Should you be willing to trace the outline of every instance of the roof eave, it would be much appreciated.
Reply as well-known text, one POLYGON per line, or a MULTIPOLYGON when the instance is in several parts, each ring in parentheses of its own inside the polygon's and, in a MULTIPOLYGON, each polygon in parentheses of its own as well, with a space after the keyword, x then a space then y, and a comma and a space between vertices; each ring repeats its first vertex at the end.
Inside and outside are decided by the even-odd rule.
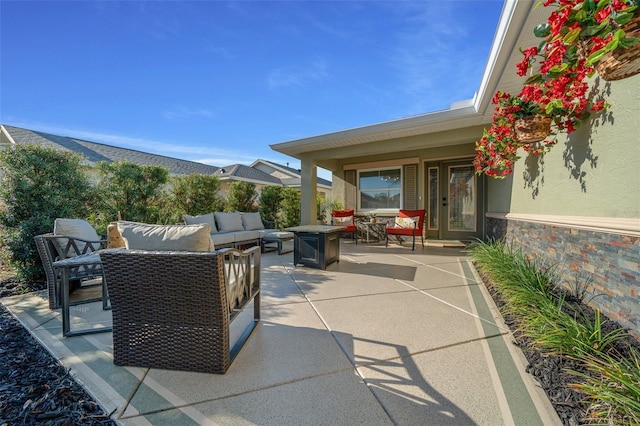
POLYGON ((506 0, 500 18, 480 86, 473 99, 453 103, 449 109, 391 121, 319 135, 270 145, 272 149, 298 159, 306 153, 331 148, 362 144, 408 135, 425 134, 458 129, 475 125, 487 124, 490 120, 491 99, 502 78, 511 54, 517 43, 524 24, 532 9, 532 2, 525 0, 506 0))

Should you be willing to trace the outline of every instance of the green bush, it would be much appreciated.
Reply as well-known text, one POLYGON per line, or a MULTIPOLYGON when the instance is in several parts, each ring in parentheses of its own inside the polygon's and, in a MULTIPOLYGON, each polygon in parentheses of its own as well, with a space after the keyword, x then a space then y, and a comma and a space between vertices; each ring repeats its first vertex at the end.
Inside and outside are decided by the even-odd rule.
POLYGON ((341 203, 331 197, 323 198, 320 193, 317 193, 316 199, 317 209, 317 220, 321 223, 326 223, 330 221, 331 213, 334 210, 340 210, 342 207, 341 203))
POLYGON ((54 220, 59 217, 70 218, 87 218, 96 203, 96 193, 81 165, 81 157, 74 153, 61 151, 39 145, 19 145, 0 150, 0 230, 5 256, 17 269, 18 276, 25 279, 37 279, 42 277, 44 273, 34 241, 36 235, 52 232, 54 220))
POLYGON ((240 181, 236 181, 231 184, 229 193, 227 197, 225 210, 229 212, 233 212, 237 211, 242 212, 255 212, 257 209, 255 203, 257 196, 254 183, 240 181))
POLYGON ((281 192, 281 197, 280 208, 278 214, 278 223, 282 229, 289 227, 300 225, 301 217, 300 206, 301 208, 301 196, 300 192, 292 188, 283 188, 281 192))
POLYGON ((184 176, 179 176, 171 178, 171 190, 170 203, 174 210, 173 214, 173 218, 176 222, 182 220, 182 214, 186 214, 194 216, 201 215, 224 210, 224 200, 219 197, 220 181, 215 175, 191 174, 184 176))
POLYGON ((282 198, 282 192, 283 188, 279 186, 273 186, 266 186, 262 189, 259 200, 259 211, 262 219, 268 223, 272 224, 270 227, 279 228, 278 217, 278 213, 280 209, 280 205, 282 198))
POLYGON ((102 205, 100 209, 107 223, 118 219, 150 223, 160 223, 165 215, 163 210, 168 197, 164 189, 168 181, 168 170, 160 166, 139 165, 124 161, 111 162, 113 163, 101 162, 97 163, 100 179, 98 187, 102 196, 102 205))

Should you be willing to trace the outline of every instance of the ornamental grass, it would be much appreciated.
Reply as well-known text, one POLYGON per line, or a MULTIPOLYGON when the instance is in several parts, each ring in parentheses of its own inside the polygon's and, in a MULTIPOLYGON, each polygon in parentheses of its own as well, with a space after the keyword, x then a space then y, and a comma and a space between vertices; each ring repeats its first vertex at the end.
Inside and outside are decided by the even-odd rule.
POLYGON ((595 310, 576 302, 579 298, 558 285, 557 266, 546 264, 537 258, 530 257, 502 241, 475 242, 470 248, 470 253, 478 270, 504 302, 500 312, 515 319, 516 334, 526 339, 528 345, 544 354, 559 356, 574 360, 584 367, 583 371, 569 371, 577 380, 569 386, 584 394, 589 404, 589 417, 583 420, 593 424, 640 424, 640 367, 638 350, 628 343, 631 338, 626 331, 602 316, 599 310, 595 310))

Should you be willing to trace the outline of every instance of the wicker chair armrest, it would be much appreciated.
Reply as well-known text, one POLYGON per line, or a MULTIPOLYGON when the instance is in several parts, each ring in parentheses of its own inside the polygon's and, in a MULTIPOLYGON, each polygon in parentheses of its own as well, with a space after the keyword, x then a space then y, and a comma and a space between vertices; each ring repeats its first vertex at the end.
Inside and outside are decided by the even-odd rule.
POLYGON ((260 275, 261 246, 254 246, 243 251, 233 248, 224 248, 219 250, 224 260, 224 276, 227 293, 227 299, 229 311, 232 319, 254 298, 255 294, 259 291, 260 275))

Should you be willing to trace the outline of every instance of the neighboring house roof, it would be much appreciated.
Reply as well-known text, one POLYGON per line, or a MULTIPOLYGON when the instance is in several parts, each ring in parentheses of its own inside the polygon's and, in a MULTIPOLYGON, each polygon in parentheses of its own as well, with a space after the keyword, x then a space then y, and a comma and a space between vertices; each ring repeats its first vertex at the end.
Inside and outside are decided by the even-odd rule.
POLYGON ((57 149, 76 152, 84 156, 91 166, 94 162, 103 161, 112 162, 122 160, 141 165, 158 165, 167 168, 172 175, 201 174, 213 174, 219 169, 217 167, 196 162, 178 159, 104 144, 92 142, 74 138, 49 134, 6 125, 2 125, 2 143, 12 143, 20 145, 35 144, 51 147, 57 149))
MULTIPOLYGON (((289 177, 279 177, 284 186, 298 187, 301 186, 301 170, 293 168, 288 165, 283 165, 273 162, 261 159, 257 159, 251 166, 253 168, 257 168, 265 165, 267 169, 272 169, 280 172, 279 175, 285 175, 289 177)), ((318 177, 317 178, 317 185, 331 189, 332 185, 331 181, 318 177)))
MULTIPOLYGON (((452 130, 485 126, 490 123, 493 112, 491 98, 498 89, 511 93, 519 93, 525 79, 516 75, 515 66, 523 57, 517 47, 537 45, 539 41, 531 31, 538 23, 546 21, 550 11, 545 8, 535 8, 535 2, 527 0, 506 0, 498 25, 485 70, 478 90, 473 99, 453 103, 449 109, 390 121, 270 145, 272 149, 295 158, 300 158, 302 154, 316 151, 329 150, 336 155, 335 149, 359 145, 368 144, 367 150, 369 154, 379 154, 387 152, 389 146, 374 143, 394 139, 436 134, 443 135, 452 130)), ((421 138, 422 147, 446 146, 461 142, 448 140, 445 136, 430 138, 421 138)))
POLYGON ((281 180, 262 171, 246 165, 238 164, 221 167, 214 174, 222 181, 226 180, 243 181, 264 184, 271 184, 278 185, 282 184, 281 180))
MULTIPOLYGON (((250 166, 239 164, 230 165, 221 168, 196 162, 147 153, 79 139, 40 132, 7 125, 0 125, 0 146, 14 144, 22 145, 35 144, 51 147, 57 149, 76 152, 84 156, 89 166, 99 161, 105 161, 110 162, 122 160, 141 165, 158 165, 167 168, 171 175, 204 174, 217 176, 222 181, 245 181, 265 185, 276 185, 300 187, 300 170, 259 159, 250 166), (269 165, 269 170, 276 168, 282 172, 277 175, 270 174, 258 168, 259 164, 269 165)), ((331 189, 331 182, 324 179, 317 178, 318 185, 331 189)))

